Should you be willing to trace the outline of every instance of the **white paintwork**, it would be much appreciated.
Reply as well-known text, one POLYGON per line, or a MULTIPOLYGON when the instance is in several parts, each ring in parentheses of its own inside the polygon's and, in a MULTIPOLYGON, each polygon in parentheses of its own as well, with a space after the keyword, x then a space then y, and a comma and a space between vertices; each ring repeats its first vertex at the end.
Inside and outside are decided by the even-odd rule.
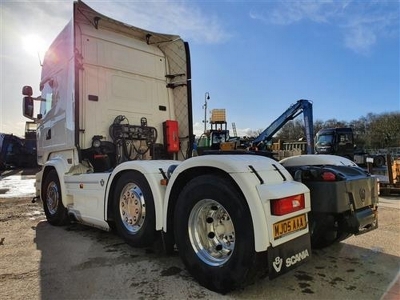
MULTIPOLYGON (((280 238, 277 240, 273 240, 273 224, 281 221, 298 215, 302 213, 305 214, 311 210, 310 193, 309 189, 304 185, 300 183, 293 181, 285 181, 285 182, 276 184, 266 185, 261 185, 257 187, 257 190, 260 195, 262 202, 264 210, 264 216, 267 221, 268 219, 268 232, 269 240, 264 242, 270 242, 272 246, 276 246, 284 243, 294 238, 302 235, 308 231, 308 226, 304 229, 291 234, 280 238), (270 207, 270 200, 274 199, 278 199, 297 194, 305 194, 305 209, 291 213, 284 216, 275 216, 271 214, 270 207)), ((306 215, 307 223, 308 221, 308 215, 306 215)))
POLYGON ((109 226, 105 219, 105 192, 110 174, 108 173, 100 173, 96 174, 65 175, 64 180, 66 194, 65 194, 71 204, 66 206, 70 211, 74 213, 78 220, 84 223, 108 230, 109 226))
POLYGON ((108 136, 110 126, 117 115, 124 115, 132 125, 140 125, 140 118, 147 117, 148 126, 156 127, 158 134, 158 143, 162 143, 162 122, 166 120, 175 119, 174 111, 169 98, 169 90, 165 88, 166 83, 165 78, 166 71, 165 56, 157 47, 150 47, 141 41, 107 31, 96 30, 93 26, 80 24, 82 47, 83 65, 82 76, 83 80, 81 98, 81 127, 86 130, 81 135, 81 146, 90 147, 91 140, 94 135, 108 136), (98 101, 88 101, 89 95, 98 96, 98 101), (159 105, 167 107, 165 111, 158 110, 159 105))
POLYGON ((281 160, 280 162, 283 166, 288 167, 307 165, 329 165, 346 166, 357 167, 357 165, 352 161, 346 158, 339 156, 333 155, 312 154, 308 155, 302 155, 289 157, 281 160))
POLYGON ((42 119, 38 120, 37 135, 37 147, 38 163, 43 164, 48 160, 50 155, 57 152, 75 148, 74 139, 75 121, 73 108, 75 104, 74 87, 74 65, 73 26, 71 20, 52 44, 46 53, 43 64, 41 82, 41 91, 40 112, 42 115, 42 119))
MULTIPOLYGON (((175 180, 187 169, 199 167, 212 167, 222 170, 231 176, 237 184, 242 192, 249 206, 254 228, 255 242, 256 251, 265 251, 271 244, 275 246, 308 232, 308 228, 278 240, 274 242, 272 232, 274 223, 302 213, 307 213, 311 210, 309 191, 305 185, 295 182, 292 177, 278 162, 266 157, 251 155, 207 155, 192 158, 183 162, 177 167, 172 176, 166 192, 166 200, 164 206, 164 211, 167 211, 169 196, 175 180), (306 194, 306 206, 304 210, 281 217, 271 217, 270 206, 270 200, 286 197, 302 193, 306 194), (253 167, 265 183, 261 184, 259 180, 249 167, 253 167), (285 176, 286 181, 274 167, 274 166, 285 176)), ((164 230, 168 230, 167 225, 167 216, 164 220, 164 230)))

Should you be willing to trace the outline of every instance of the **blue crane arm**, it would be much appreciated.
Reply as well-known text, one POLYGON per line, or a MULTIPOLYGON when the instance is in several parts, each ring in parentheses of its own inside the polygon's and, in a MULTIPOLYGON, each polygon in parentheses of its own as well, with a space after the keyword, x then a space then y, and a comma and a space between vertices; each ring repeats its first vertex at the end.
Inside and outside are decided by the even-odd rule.
POLYGON ((301 99, 292 105, 268 127, 253 141, 253 144, 257 144, 264 141, 268 141, 272 139, 273 135, 281 129, 288 121, 292 120, 296 117, 301 113, 303 113, 307 144, 307 153, 312 155, 313 151, 313 123, 312 102, 308 100, 301 99))

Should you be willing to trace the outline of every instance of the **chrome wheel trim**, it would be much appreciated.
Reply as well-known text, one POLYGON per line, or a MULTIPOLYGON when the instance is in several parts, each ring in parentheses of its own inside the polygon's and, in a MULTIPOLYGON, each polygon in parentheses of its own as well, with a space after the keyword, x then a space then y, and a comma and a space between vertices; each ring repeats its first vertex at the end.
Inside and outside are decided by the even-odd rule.
POLYGON ((134 234, 138 232, 141 228, 145 220, 146 214, 146 206, 144 196, 142 191, 138 185, 134 183, 128 183, 122 190, 120 194, 119 205, 120 217, 122 222, 124 226, 130 233, 134 234))
POLYGON ((226 263, 231 257, 235 247, 235 232, 234 225, 229 214, 221 204, 211 199, 203 199, 194 206, 190 214, 188 222, 189 238, 192 246, 196 254, 202 261, 211 266, 220 266, 226 263))
POLYGON ((59 207, 60 197, 59 188, 57 184, 53 181, 51 182, 50 182, 47 188, 46 195, 46 205, 48 210, 51 215, 53 215, 57 213, 58 205, 59 207))

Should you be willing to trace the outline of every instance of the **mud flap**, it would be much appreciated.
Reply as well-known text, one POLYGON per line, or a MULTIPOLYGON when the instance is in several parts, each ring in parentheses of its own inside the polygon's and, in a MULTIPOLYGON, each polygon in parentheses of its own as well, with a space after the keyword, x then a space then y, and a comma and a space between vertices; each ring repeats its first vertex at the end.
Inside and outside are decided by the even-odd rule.
POLYGON ((306 234, 276 247, 271 247, 268 251, 268 274, 269 279, 273 279, 295 268, 301 264, 307 261, 311 258, 311 247, 310 234, 306 234))

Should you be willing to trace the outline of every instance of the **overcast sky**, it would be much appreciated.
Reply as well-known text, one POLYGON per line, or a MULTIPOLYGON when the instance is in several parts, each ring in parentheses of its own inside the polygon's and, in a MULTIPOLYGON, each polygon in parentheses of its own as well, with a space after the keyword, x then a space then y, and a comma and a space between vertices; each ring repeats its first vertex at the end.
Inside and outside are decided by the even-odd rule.
MULTIPOLYGON (((208 110, 226 108, 229 127, 235 122, 239 135, 245 135, 247 130, 264 129, 293 103, 300 99, 313 100, 314 120, 326 121, 333 118, 345 121, 356 120, 369 113, 400 112, 399 31, 400 1, 396 0, 386 1, 328 1, 261 1, 217 1, 132 1, 88 0, 84 2, 100 13, 132 25, 153 31, 179 35, 189 43, 191 51, 194 121, 197 134, 203 130, 205 92, 209 92, 208 110)), ((25 120, 21 113, 22 99, 21 89, 23 85, 32 85, 35 95, 39 95, 40 68, 37 52, 42 56, 44 51, 72 16, 72 1, 18 1, 0 0, 1 39, 0 116, 0 132, 23 135, 25 120)))

